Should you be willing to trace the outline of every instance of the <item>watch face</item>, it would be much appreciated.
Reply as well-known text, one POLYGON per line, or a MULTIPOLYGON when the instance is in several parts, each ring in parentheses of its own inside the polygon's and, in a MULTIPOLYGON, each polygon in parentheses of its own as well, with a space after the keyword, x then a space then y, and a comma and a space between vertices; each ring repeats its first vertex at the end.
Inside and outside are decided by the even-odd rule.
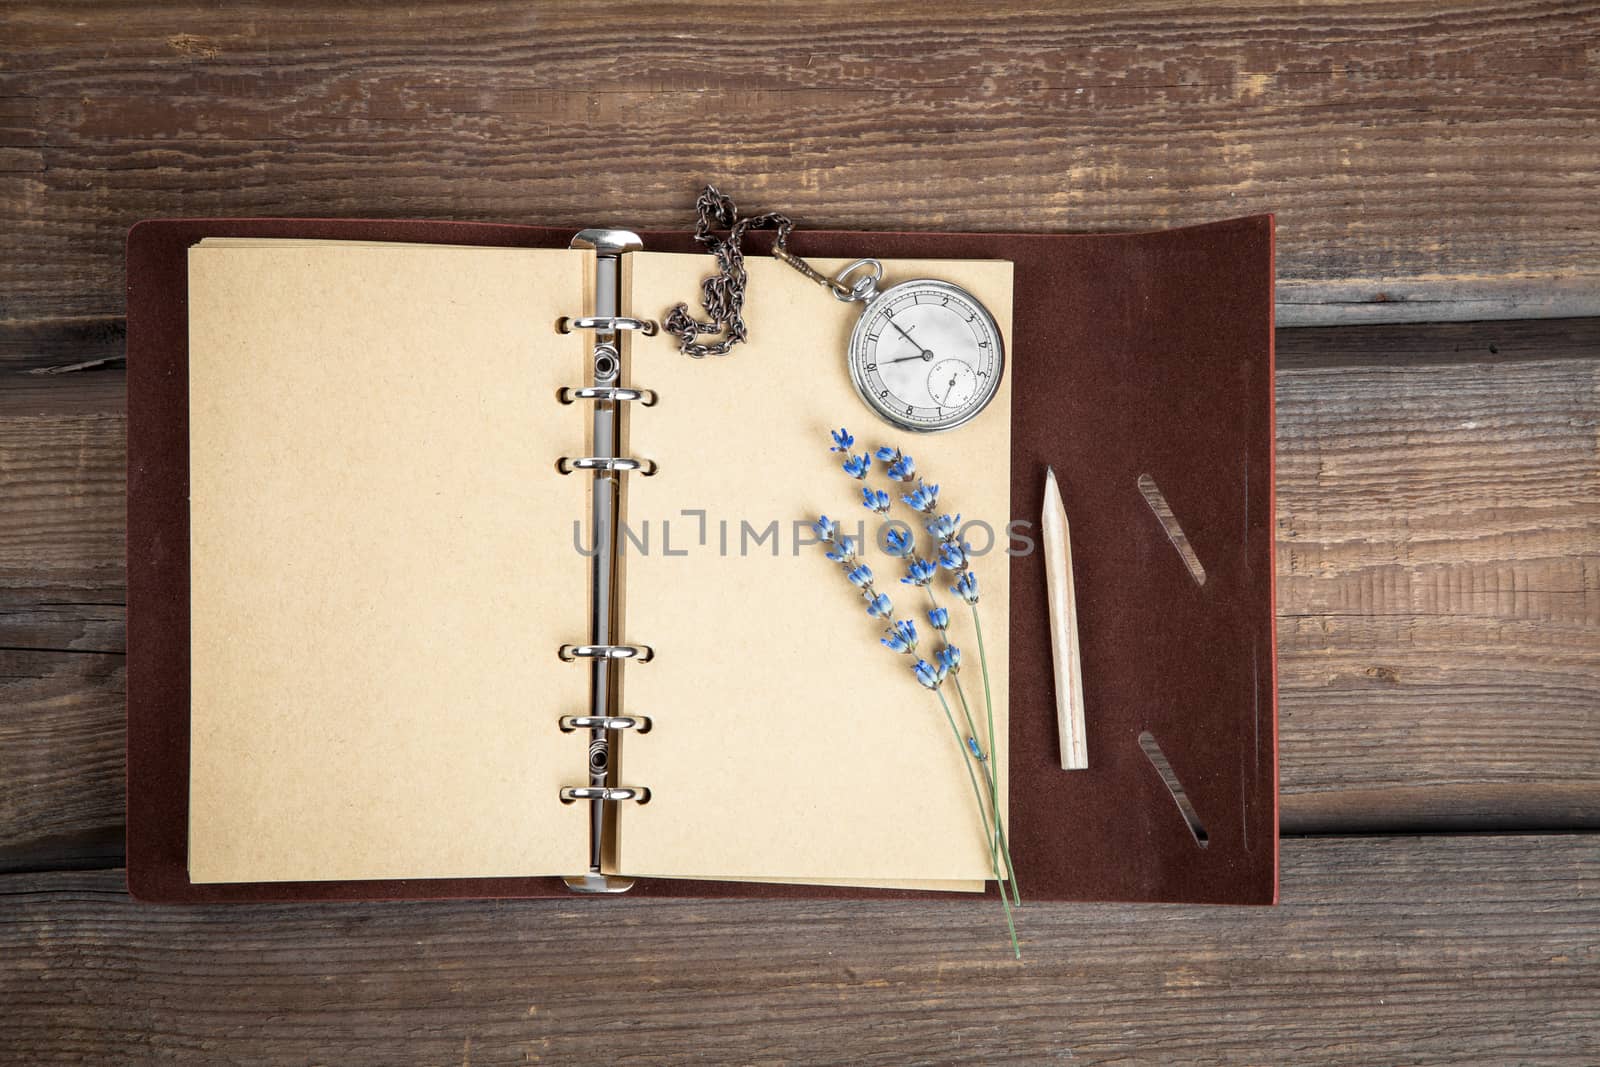
POLYGON ((853 332, 847 357, 853 384, 866 403, 892 424, 921 433, 955 428, 977 415, 995 396, 1003 371, 1004 357, 999 329, 985 308, 969 292, 949 283, 932 280, 910 280, 888 289, 868 304, 853 332))

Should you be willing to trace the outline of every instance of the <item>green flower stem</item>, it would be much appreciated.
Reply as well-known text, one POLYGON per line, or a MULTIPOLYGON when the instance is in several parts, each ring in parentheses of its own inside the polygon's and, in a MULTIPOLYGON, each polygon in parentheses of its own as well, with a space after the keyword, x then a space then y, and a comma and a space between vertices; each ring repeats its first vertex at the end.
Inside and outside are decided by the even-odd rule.
MULTIPOLYGON (((992 692, 982 629, 976 603, 970 605, 979 648, 980 663, 983 676, 987 718, 988 738, 988 749, 992 759, 995 749, 995 731, 992 692)), ((1008 846, 1005 851, 1013 894, 1016 900, 1020 903, 1020 892, 1016 882, 1014 870, 1010 869, 1010 856, 1008 846)), ((997 765, 994 774, 999 774, 997 765)))
MULTIPOLYGON (((948 702, 941 689, 934 689, 945 714, 954 738, 962 751, 969 778, 978 806, 986 837, 990 846, 991 871, 1000 884, 1000 863, 996 851, 996 838, 990 827, 984 799, 971 765, 972 758, 956 724, 948 702)), ((1020 959, 1020 949, 1011 909, 1011 903, 1003 883, 998 886, 1015 958, 1020 959)))
MULTIPOLYGON (((1014 903, 1020 905, 1020 895, 1000 807, 998 783, 998 762, 996 758, 994 723, 986 656, 982 639, 981 626, 977 626, 976 604, 972 606, 979 644, 979 657, 984 677, 986 704, 988 712, 988 730, 986 750, 990 758, 984 763, 984 777, 990 793, 990 807, 993 812, 992 839, 997 842, 998 852, 1004 859, 1007 878, 1014 903)), ((956 685, 970 737, 979 737, 964 690, 957 676, 956 685)), ((937 609, 938 602, 931 583, 925 587, 931 607, 937 609)))
MULTIPOLYGON (((989 790, 995 826, 990 836, 1004 842, 1004 833, 1000 817, 996 791, 994 763, 992 759, 983 764, 984 778, 989 790)), ((980 736, 971 715, 970 707, 957 673, 952 675, 961 704, 969 736, 976 742, 980 736)), ((930 604, 935 610, 939 606, 931 585, 925 587, 930 604)), ((991 743, 986 750, 993 757, 991 732, 991 743)), ((940 636, 948 643, 948 635, 944 634, 940 636)))
POLYGON ((998 879, 999 858, 996 846, 996 836, 989 821, 988 809, 983 800, 983 795, 978 785, 976 775, 973 771, 970 753, 956 724, 948 703, 941 690, 935 690, 946 715, 954 737, 964 756, 964 761, 979 809, 991 857, 991 864, 994 868, 998 879))
MULTIPOLYGON (((991 809, 993 813, 993 831, 998 843, 999 854, 1004 861, 1008 881, 1011 888, 1014 903, 1020 905, 1020 896, 1017 890, 1014 870, 1004 827, 1004 820, 1001 812, 998 788, 998 766, 991 740, 988 752, 989 758, 984 763, 984 777, 989 790, 991 809)), ((973 721, 964 688, 956 676, 956 689, 961 702, 965 719, 970 735, 976 738, 978 733, 973 721)))

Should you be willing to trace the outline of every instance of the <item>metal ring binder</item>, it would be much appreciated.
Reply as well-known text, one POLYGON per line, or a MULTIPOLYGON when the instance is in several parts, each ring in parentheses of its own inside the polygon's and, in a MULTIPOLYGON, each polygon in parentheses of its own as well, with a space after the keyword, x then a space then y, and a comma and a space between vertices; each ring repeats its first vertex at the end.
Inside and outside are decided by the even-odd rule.
POLYGON ((621 330, 641 332, 643 336, 654 336, 658 329, 654 321, 622 316, 601 316, 597 315, 563 319, 558 328, 564 333, 577 329, 589 329, 610 332, 621 330))
POLYGON ((618 471, 638 471, 646 476, 654 475, 658 467, 653 460, 641 460, 625 457, 599 456, 588 457, 561 457, 558 461, 558 468, 564 475, 575 470, 618 471))
POLYGON ((637 787, 565 787, 560 790, 561 801, 568 802, 579 800, 617 801, 636 800, 641 803, 648 801, 650 793, 649 789, 637 787))
POLYGON ((562 732, 585 728, 605 730, 620 730, 635 729, 642 733, 648 732, 652 723, 649 717, 639 716, 561 716, 559 723, 562 732))
POLYGON ((618 645, 561 645, 557 652, 561 659, 569 662, 581 658, 600 660, 612 660, 637 659, 641 662, 648 662, 655 656, 650 646, 618 645))
POLYGON ((592 471, 591 524, 595 539, 590 578, 591 605, 588 643, 562 646, 557 651, 563 661, 588 660, 590 681, 589 715, 562 717, 562 729, 589 729, 587 785, 562 788, 562 802, 589 802, 589 853, 586 873, 564 879, 570 890, 588 893, 614 893, 629 890, 633 880, 605 873, 609 841, 614 841, 618 800, 648 801, 649 789, 619 785, 621 737, 628 728, 647 729, 649 720, 617 715, 620 660, 636 659, 643 663, 654 656, 651 647, 622 644, 617 593, 620 566, 618 540, 622 493, 626 482, 617 472, 655 473, 656 464, 619 455, 623 436, 620 412, 625 401, 655 402, 654 392, 627 388, 620 380, 625 360, 621 342, 630 333, 655 334, 656 323, 623 315, 621 284, 623 254, 644 247, 639 237, 629 231, 592 229, 575 234, 570 247, 594 249, 594 306, 587 315, 557 321, 562 333, 581 328, 593 331, 588 385, 559 392, 560 401, 592 400, 591 455, 561 458, 557 465, 561 472, 592 471))
POLYGON ((569 404, 579 399, 609 400, 622 402, 639 401, 645 406, 653 406, 657 401, 657 395, 653 390, 602 386, 588 386, 584 387, 563 387, 558 394, 558 399, 564 404, 569 404))

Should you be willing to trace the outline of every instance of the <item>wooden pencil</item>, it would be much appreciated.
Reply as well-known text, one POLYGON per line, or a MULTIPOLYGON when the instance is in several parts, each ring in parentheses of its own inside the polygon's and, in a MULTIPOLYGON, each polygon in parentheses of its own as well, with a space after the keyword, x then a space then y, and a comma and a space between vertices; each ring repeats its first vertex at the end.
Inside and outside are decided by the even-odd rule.
POLYGON ((1041 530, 1045 566, 1061 761, 1064 770, 1087 769, 1088 763, 1078 626, 1069 526, 1058 484, 1052 468, 1047 468, 1041 530))

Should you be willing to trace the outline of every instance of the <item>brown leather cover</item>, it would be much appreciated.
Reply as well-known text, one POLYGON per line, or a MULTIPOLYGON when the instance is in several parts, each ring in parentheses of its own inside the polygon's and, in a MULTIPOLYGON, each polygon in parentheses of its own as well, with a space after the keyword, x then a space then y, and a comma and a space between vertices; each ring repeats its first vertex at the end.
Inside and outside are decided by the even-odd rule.
MULTIPOLYGON (((1012 516, 1038 521, 1047 463, 1057 471, 1072 524, 1088 727, 1089 770, 1065 772, 1059 766, 1042 560, 1037 553, 1012 561, 1010 835, 1023 899, 1272 904, 1277 892, 1277 740, 1273 540, 1273 218, 1260 216, 1163 232, 1096 235, 801 232, 793 244, 801 255, 1011 259, 1014 263, 1012 516), (1191 577, 1136 485, 1146 472, 1159 484, 1207 573, 1203 586, 1191 577), (1137 739, 1147 729, 1160 744, 1208 834, 1202 848, 1137 739)), ((128 884, 136 898, 159 901, 571 896, 556 877, 194 885, 186 874, 189 646, 186 251, 206 236, 296 237, 564 248, 575 229, 426 221, 204 219, 147 221, 128 237, 128 884)), ((918 896, 898 891, 649 879, 638 882, 630 896, 767 897, 918 896)), ((695 251, 685 233, 645 233, 649 250, 695 251)))

